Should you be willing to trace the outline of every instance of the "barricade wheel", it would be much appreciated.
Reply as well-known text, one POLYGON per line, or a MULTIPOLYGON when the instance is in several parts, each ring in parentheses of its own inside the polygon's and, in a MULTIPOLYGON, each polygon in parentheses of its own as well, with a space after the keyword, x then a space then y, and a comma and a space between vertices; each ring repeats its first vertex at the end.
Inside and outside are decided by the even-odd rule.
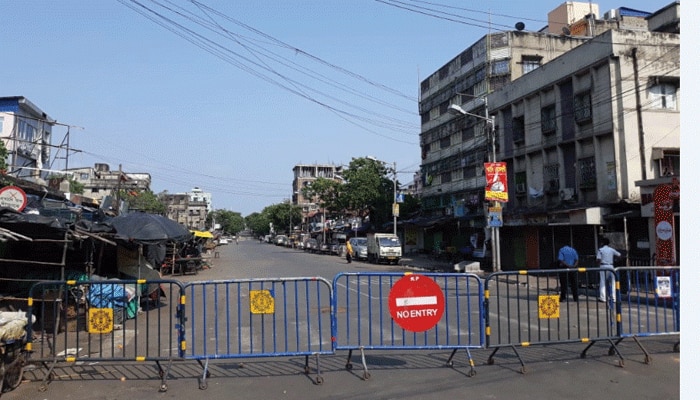
POLYGON ((351 370, 353 369, 353 365, 351 363, 347 363, 345 366, 345 367, 347 370, 351 370))
POLYGON ((468 377, 472 377, 476 375, 476 370, 472 369, 467 373, 467 374, 468 377))
POLYGON ((526 372, 526 369, 523 365, 520 369, 520 373, 523 374, 527 373, 526 372))
POLYGON ((608 351, 608 355, 611 356, 615 355, 616 354, 615 350, 611 347, 608 351))
POLYGON ((624 362, 623 360, 619 360, 618 365, 620 366, 618 367, 624 368, 624 362))
POLYGON ((490 357, 489 358, 487 361, 488 366, 489 365, 493 365, 494 363, 494 359, 490 357))
POLYGON ((673 351, 676 352, 680 352, 680 342, 675 344, 674 343, 673 351))
POLYGON ((651 364, 651 357, 648 355, 646 355, 645 358, 644 363, 647 364, 651 364))
POLYGON ((324 382, 324 378, 319 376, 319 377, 316 378, 316 382, 318 385, 322 385, 324 382))
POLYGON ((201 390, 206 390, 208 387, 208 383, 204 381, 200 381, 199 388, 201 390))
POLYGON ((167 384, 163 383, 162 383, 159 389, 159 392, 167 392, 167 384))
POLYGON ((47 390, 47 385, 43 384, 41 385, 40 386, 38 390, 40 391, 38 392, 46 392, 47 390))
POLYGON ((369 380, 371 376, 372 375, 368 372, 364 372, 363 375, 363 380, 369 380))
POLYGON ((453 368, 454 366, 454 365, 453 361, 448 361, 446 364, 447 367, 453 368))
POLYGON ((305 366, 304 369, 304 373, 308 375, 310 373, 310 369, 309 366, 305 366))

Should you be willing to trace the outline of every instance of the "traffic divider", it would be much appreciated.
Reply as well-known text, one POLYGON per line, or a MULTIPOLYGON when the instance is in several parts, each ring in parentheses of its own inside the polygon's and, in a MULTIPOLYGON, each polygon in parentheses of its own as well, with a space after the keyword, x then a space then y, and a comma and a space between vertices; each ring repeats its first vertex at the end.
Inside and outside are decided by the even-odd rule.
POLYGON ((365 356, 365 350, 412 350, 449 349, 453 350, 447 362, 451 367, 453 357, 458 349, 466 350, 470 367, 469 377, 476 373, 470 349, 484 348, 483 287, 480 278, 472 274, 436 273, 415 274, 411 273, 382 273, 346 272, 336 275, 333 281, 333 312, 334 318, 333 334, 336 350, 348 350, 346 369, 352 369, 351 357, 354 350, 360 350, 364 380, 370 377, 365 356))
POLYGON ((187 303, 187 345, 181 349, 181 358, 195 360, 204 368, 199 384, 201 389, 207 388, 208 366, 210 360, 224 359, 288 356, 305 356, 304 372, 309 374, 309 356, 316 356, 316 383, 322 384, 319 355, 333 354, 331 300, 333 296, 330 282, 320 277, 302 277, 296 278, 244 279, 190 282, 183 286, 183 294, 187 303))
POLYGON ((45 281, 36 283, 31 287, 27 301, 27 314, 30 322, 36 317, 36 322, 27 324, 27 348, 30 362, 41 363, 47 370, 39 390, 46 390, 47 383, 53 375, 54 369, 59 362, 135 361, 139 362, 154 361, 157 365, 161 382, 160 391, 167 391, 166 379, 173 361, 179 358, 178 349, 183 341, 182 310, 181 298, 182 286, 180 282, 168 280, 71 280, 67 281, 45 281), (165 361, 169 362, 165 371, 160 363, 165 361))

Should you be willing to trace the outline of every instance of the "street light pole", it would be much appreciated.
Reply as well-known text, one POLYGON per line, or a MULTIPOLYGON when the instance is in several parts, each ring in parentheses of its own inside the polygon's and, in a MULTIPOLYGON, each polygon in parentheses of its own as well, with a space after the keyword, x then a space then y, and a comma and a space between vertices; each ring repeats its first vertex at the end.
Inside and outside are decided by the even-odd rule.
MULTIPOLYGON (((495 120, 489 116, 487 98, 483 96, 484 106, 486 116, 470 113, 466 111, 460 106, 452 103, 447 110, 450 112, 465 116, 468 115, 485 121, 487 125, 489 140, 490 149, 489 160, 491 162, 496 162, 497 158, 496 153, 496 139, 495 120)), ((491 226, 491 242, 492 264, 492 268, 495 273, 501 270, 500 253, 500 229, 496 226, 491 226)), ((495 201, 492 204, 499 205, 495 201)))
POLYGON ((394 175, 393 184, 393 201, 392 205, 393 223, 393 234, 397 236, 397 226, 398 206, 396 197, 397 185, 397 180, 396 161, 393 164, 393 171, 394 175))

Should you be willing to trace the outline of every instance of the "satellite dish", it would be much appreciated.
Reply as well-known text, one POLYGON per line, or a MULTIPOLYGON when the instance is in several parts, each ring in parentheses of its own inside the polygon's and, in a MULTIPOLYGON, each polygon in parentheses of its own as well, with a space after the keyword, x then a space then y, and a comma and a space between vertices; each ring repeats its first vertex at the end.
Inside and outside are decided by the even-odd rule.
POLYGON ((569 36, 571 35, 571 33, 570 29, 566 26, 564 26, 563 28, 562 26, 562 31, 564 35, 569 36))
POLYGON ((518 22, 515 24, 515 28, 519 31, 521 31, 525 28, 525 24, 522 22, 518 22))

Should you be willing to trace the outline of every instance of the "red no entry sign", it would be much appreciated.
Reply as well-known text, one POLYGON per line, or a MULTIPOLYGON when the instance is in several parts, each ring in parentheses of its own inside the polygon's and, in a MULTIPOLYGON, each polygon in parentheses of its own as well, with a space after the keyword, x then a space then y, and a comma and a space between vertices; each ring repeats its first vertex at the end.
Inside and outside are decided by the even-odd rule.
POLYGON ((398 280, 391 288, 388 298, 388 306, 393 320, 404 329, 413 332, 422 332, 433 328, 441 318, 444 311, 444 296, 440 287, 433 279, 420 274, 410 274, 398 280))

